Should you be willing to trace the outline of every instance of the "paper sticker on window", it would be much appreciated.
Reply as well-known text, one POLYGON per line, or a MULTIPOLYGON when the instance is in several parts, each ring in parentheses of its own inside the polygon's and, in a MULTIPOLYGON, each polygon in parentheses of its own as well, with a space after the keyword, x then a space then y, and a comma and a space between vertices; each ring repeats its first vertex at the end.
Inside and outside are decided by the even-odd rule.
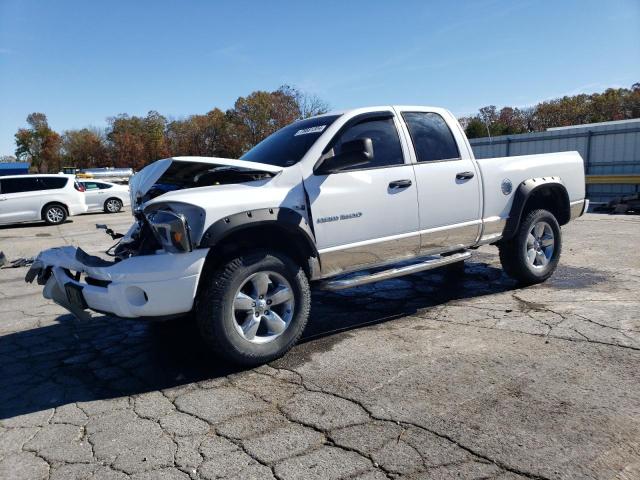
POLYGON ((326 125, 319 125, 321 126, 317 126, 299 130, 293 135, 296 136, 314 133, 319 133, 323 131, 326 127, 326 125))

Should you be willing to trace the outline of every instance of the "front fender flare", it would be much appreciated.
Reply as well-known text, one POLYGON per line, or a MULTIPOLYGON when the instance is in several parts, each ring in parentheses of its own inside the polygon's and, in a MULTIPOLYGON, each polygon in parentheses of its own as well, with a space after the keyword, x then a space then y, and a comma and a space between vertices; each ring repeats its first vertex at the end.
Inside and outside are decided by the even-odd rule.
POLYGON ((200 243, 200 247, 213 247, 218 244, 225 238, 230 235, 246 228, 268 225, 270 226, 275 225, 292 233, 299 233, 305 241, 306 245, 316 258, 318 255, 314 235, 305 217, 300 213, 290 208, 282 207, 275 207, 252 210, 241 212, 227 216, 215 222, 209 226, 203 235, 200 243))

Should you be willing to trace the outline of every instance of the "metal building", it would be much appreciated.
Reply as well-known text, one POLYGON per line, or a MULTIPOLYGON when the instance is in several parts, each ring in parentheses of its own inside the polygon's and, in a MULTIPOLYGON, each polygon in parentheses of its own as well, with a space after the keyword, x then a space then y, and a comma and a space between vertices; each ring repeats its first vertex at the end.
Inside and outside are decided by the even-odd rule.
POLYGON ((29 169, 29 162, 0 162, 0 176, 16 175, 21 174, 27 174, 29 169))
POLYGON ((615 121, 549 129, 543 132, 472 139, 470 143, 477 158, 509 156, 577 150, 584 159, 585 165, 587 196, 594 203, 607 202, 615 198, 640 192, 640 119, 633 120, 615 121))

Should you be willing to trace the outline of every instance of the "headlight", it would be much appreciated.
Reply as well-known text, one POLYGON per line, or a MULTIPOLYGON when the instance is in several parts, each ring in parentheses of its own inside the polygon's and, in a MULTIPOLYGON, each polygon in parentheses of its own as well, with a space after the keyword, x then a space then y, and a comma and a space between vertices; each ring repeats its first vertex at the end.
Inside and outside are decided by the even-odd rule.
POLYGON ((203 233, 205 219, 206 215, 204 210, 196 205, 180 202, 157 202, 144 209, 144 213, 139 213, 137 218, 141 218, 149 224, 154 236, 165 250, 172 253, 189 252, 197 246, 203 233))
POLYGON ((154 235, 158 241, 167 252, 173 253, 188 252, 192 251, 191 234, 189 226, 184 215, 180 213, 176 213, 166 210, 157 210, 150 213, 146 216, 154 235))

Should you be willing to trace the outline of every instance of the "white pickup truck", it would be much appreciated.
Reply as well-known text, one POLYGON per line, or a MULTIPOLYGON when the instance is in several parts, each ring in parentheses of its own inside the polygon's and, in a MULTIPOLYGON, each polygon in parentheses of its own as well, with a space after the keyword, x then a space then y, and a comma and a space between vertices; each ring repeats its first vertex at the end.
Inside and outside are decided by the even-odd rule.
POLYGON ((237 160, 196 157, 177 157, 156 161, 134 176, 130 185, 135 222, 113 251, 114 260, 106 260, 69 246, 41 252, 25 279, 45 285, 44 294, 80 317, 88 316, 87 309, 123 318, 163 319, 193 312, 205 341, 223 357, 247 365, 267 362, 287 352, 301 336, 310 311, 310 285, 337 290, 464 261, 475 247, 486 244, 497 245, 505 272, 526 285, 544 281, 555 271, 562 247, 560 226, 583 214, 586 208, 583 160, 577 152, 570 152, 476 160, 463 131, 451 112, 437 107, 387 106, 356 109, 300 120, 274 133, 237 160))

